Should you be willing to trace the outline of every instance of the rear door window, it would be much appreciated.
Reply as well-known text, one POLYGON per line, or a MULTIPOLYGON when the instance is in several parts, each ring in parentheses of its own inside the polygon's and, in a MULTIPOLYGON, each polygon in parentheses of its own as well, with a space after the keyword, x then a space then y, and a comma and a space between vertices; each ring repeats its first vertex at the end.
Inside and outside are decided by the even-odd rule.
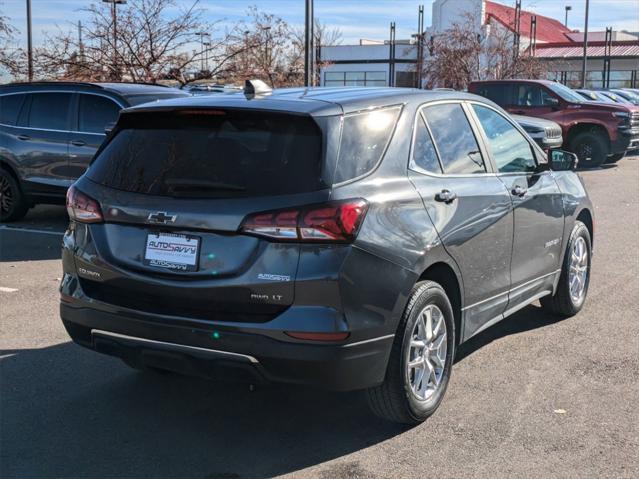
POLYGON ((395 106, 365 112, 345 115, 343 124, 338 163, 335 179, 335 184, 362 176, 372 171, 381 159, 394 130, 397 119, 401 110, 401 106, 395 106))
POLYGON ((26 95, 22 94, 16 94, 14 95, 6 95, 0 96, 0 123, 13 126, 17 124, 18 116, 26 95))
POLYGON ((119 121, 119 131, 98 155, 87 173, 89 178, 108 187, 143 194, 179 197, 229 198, 280 195, 314 191, 327 187, 322 163, 322 132, 311 117, 245 111, 197 110, 186 112, 153 112, 125 114, 119 121))
POLYGON ((486 172, 485 165, 477 142, 469 122, 460 103, 450 103, 430 106, 423 109, 424 115, 433 135, 433 139, 437 147, 445 174, 473 174, 486 172))
POLYGON ((505 83, 499 83, 497 84, 480 84, 477 88, 477 94, 489 99, 494 102, 503 107, 512 104, 511 94, 512 92, 512 88, 511 84, 505 83))
POLYGON ((104 134, 106 126, 114 124, 117 120, 120 108, 112 99, 97 95, 81 94, 79 98, 78 123, 79 132, 96 133, 104 134))
POLYGON ((28 126, 32 128, 55 130, 62 130, 64 131, 69 129, 69 113, 72 94, 68 93, 35 93, 31 95, 32 99, 29 113, 28 126))

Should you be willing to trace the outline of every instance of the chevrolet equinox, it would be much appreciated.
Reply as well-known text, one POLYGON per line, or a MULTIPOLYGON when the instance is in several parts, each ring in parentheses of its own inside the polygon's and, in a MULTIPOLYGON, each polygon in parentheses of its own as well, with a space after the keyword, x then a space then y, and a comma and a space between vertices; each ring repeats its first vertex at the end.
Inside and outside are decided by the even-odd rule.
POLYGON ((126 109, 85 173, 67 193, 67 207, 71 220, 63 241, 63 277, 61 283, 61 320, 77 344, 120 358, 133 368, 163 370, 218 379, 306 384, 337 390, 366 390, 373 413, 394 421, 413 424, 425 420, 440 405, 449 381, 456 349, 461 343, 536 300, 553 314, 571 316, 581 310, 588 290, 593 236, 593 209, 580 178, 574 172, 576 156, 555 149, 548 157, 501 108, 483 97, 451 91, 430 91, 396 88, 332 88, 271 90, 256 82, 247 82, 245 93, 173 99, 126 109))

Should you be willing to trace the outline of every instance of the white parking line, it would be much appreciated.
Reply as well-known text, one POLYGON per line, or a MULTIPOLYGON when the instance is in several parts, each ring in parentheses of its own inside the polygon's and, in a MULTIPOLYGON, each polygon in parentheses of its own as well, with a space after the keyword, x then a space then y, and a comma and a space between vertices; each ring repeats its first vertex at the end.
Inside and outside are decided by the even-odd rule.
POLYGON ((31 233, 46 234, 59 236, 64 234, 63 232, 59 232, 55 231, 45 230, 29 228, 15 227, 4 225, 0 225, 0 230, 23 232, 31 233))
POLYGON ((4 287, 0 287, 0 292, 5 292, 10 293, 18 291, 18 289, 14 288, 4 287))

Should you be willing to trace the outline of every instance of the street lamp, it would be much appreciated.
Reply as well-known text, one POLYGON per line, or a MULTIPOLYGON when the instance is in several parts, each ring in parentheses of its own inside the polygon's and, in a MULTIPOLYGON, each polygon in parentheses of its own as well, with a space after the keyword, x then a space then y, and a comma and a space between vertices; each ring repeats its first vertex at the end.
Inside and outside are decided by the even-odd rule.
POLYGON ((208 54, 210 45, 211 47, 211 43, 210 41, 208 42, 203 42, 203 46, 207 48, 206 49, 204 53, 205 69, 208 73, 209 69, 209 61, 208 54))
POLYGON ((565 8, 565 24, 564 24, 567 28, 568 24, 568 12, 572 10, 572 8, 570 5, 566 5, 565 8))
POLYGON ((116 10, 117 5, 123 5, 127 3, 127 0, 102 0, 103 3, 108 3, 112 4, 112 12, 111 10, 113 25, 113 44, 114 56, 113 60, 114 68, 119 73, 117 62, 117 8, 116 10))
POLYGON ((28 71, 28 80, 31 81, 33 80, 33 64, 32 41, 32 30, 31 7, 31 0, 26 0, 27 22, 27 49, 28 71))
POLYGON ((202 31, 198 32, 195 32, 195 36, 196 35, 200 37, 201 51, 200 53, 201 57, 201 72, 205 71, 204 70, 204 47, 205 43, 204 41, 204 37, 209 37, 210 39, 210 34, 206 32, 202 31))
POLYGON ((588 29, 589 7, 589 0, 586 0, 585 11, 585 20, 583 42, 583 49, 582 72, 582 88, 586 88, 586 82, 587 60, 588 34, 588 29))

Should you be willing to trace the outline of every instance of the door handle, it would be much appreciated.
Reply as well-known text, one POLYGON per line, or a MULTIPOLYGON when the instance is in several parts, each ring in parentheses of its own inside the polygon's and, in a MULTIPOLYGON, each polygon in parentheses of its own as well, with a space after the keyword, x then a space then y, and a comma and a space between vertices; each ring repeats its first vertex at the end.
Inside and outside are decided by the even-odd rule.
POLYGON ((435 196, 435 200, 439 202, 443 202, 447 204, 449 204, 453 202, 457 197, 456 193, 446 189, 445 189, 440 192, 438 192, 435 196))
POLYGON ((31 137, 27 135, 18 135, 17 137, 18 139, 23 141, 27 141, 31 139, 31 137))
POLYGON ((81 140, 72 140, 70 143, 75 146, 81 147, 86 145, 86 142, 81 140))
POLYGON ((522 110, 517 110, 513 112, 516 114, 521 115, 525 115, 526 112, 522 110))
POLYGON ((519 185, 515 185, 511 191, 512 194, 516 196, 522 197, 527 193, 528 189, 519 185))

